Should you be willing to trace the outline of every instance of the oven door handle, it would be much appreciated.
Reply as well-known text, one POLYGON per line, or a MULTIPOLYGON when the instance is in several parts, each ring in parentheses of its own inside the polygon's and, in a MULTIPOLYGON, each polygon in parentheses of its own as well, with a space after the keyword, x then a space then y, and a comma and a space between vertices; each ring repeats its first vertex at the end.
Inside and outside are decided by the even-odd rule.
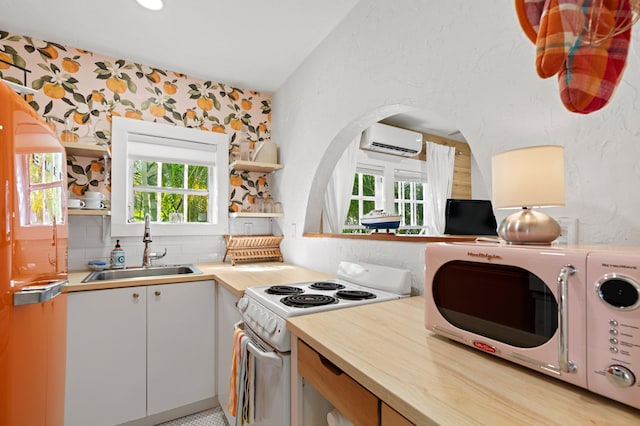
POLYGON ((262 350, 262 349, 255 345, 253 341, 249 340, 247 343, 247 350, 253 354, 259 360, 279 368, 281 368, 283 363, 279 355, 275 352, 266 352, 262 350))
MULTIPOLYGON (((272 365, 276 367, 281 368, 283 364, 282 358, 274 351, 267 352, 255 344, 249 335, 246 335, 249 339, 247 343, 247 350, 253 354, 259 360, 272 365)), ((241 321, 235 324, 234 327, 244 331, 244 323, 241 321)))

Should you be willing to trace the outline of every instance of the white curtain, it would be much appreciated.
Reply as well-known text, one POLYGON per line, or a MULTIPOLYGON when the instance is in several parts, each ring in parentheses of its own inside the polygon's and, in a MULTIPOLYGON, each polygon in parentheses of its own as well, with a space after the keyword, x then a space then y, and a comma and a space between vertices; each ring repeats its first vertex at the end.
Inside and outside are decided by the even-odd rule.
POLYGON ((426 196, 425 215, 425 219, 429 227, 430 233, 434 235, 440 235, 444 233, 445 223, 445 213, 446 201, 450 196, 452 187, 454 163, 455 159, 455 148, 429 142, 426 142, 427 177, 428 179, 426 196))
POLYGON ((351 195, 353 189, 354 175, 356 171, 360 137, 359 135, 347 148, 340 159, 336 164, 332 175, 329 181, 324 195, 323 218, 323 232, 328 233, 341 233, 347 217, 351 195))

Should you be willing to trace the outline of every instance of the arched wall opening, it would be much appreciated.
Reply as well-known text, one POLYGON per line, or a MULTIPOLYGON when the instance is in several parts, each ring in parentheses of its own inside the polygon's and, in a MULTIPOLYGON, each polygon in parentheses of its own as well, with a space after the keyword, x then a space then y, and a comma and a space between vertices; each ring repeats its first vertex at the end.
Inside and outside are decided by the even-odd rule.
MULTIPOLYGON (((451 131, 452 128, 458 129, 436 113, 412 106, 400 104, 382 105, 364 114, 344 127, 335 137, 328 146, 319 164, 309 192, 307 206, 303 228, 305 233, 322 233, 321 218, 323 207, 325 190, 336 164, 349 144, 356 138, 360 136, 363 131, 373 124, 394 117, 412 117, 407 123, 416 122, 433 126, 427 130, 412 128, 412 130, 435 134, 442 133, 460 133, 451 131)), ((403 127, 413 127, 405 123, 401 123, 403 127)), ((476 167, 472 156, 472 163, 474 168, 476 167)))

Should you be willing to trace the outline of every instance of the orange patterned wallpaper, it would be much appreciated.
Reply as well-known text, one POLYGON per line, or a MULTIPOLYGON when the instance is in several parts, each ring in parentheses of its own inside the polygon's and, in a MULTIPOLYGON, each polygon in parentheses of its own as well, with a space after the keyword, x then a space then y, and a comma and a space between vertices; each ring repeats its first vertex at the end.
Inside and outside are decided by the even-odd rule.
MULTIPOLYGON (((271 97, 258 92, 229 86, 221 83, 199 79, 175 72, 154 68, 122 59, 108 57, 77 48, 0 31, 0 59, 30 70, 27 76, 27 86, 39 91, 28 99, 33 108, 49 122, 61 139, 66 142, 78 141, 109 144, 111 116, 118 116, 177 125, 228 134, 230 138, 230 154, 237 152, 243 124, 247 126, 252 142, 270 139, 271 97)), ((70 157, 68 161, 69 189, 78 196, 88 190, 110 192, 108 176, 105 172, 104 161, 70 157)), ((236 211, 252 203, 256 196, 265 196, 268 192, 268 185, 263 173, 231 172, 229 210, 236 211)), ((23 72, 0 61, 0 77, 23 84, 23 72)))

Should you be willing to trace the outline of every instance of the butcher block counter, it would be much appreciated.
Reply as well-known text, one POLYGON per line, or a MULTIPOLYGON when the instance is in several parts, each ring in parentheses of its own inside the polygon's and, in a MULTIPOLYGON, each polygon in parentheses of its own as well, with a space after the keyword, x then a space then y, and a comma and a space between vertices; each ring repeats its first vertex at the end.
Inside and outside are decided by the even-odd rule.
POLYGON ((193 274, 132 278, 124 280, 100 281, 88 283, 81 282, 91 271, 70 271, 69 276, 69 284, 65 287, 65 292, 71 292, 148 285, 208 280, 213 279, 238 297, 242 297, 246 288, 259 285, 280 284, 287 284, 331 279, 336 277, 333 275, 311 270, 297 266, 279 262, 269 262, 231 265, 230 263, 214 262, 210 263, 198 263, 194 264, 203 274, 193 274))
POLYGON ((640 411, 509 362, 433 334, 424 328, 424 298, 419 296, 395 301, 370 304, 289 318, 287 323, 294 336, 292 347, 301 340, 369 391, 382 402, 383 412, 386 404, 416 425, 438 424, 449 425, 476 424, 583 425, 590 424, 613 425, 640 425, 640 411))

